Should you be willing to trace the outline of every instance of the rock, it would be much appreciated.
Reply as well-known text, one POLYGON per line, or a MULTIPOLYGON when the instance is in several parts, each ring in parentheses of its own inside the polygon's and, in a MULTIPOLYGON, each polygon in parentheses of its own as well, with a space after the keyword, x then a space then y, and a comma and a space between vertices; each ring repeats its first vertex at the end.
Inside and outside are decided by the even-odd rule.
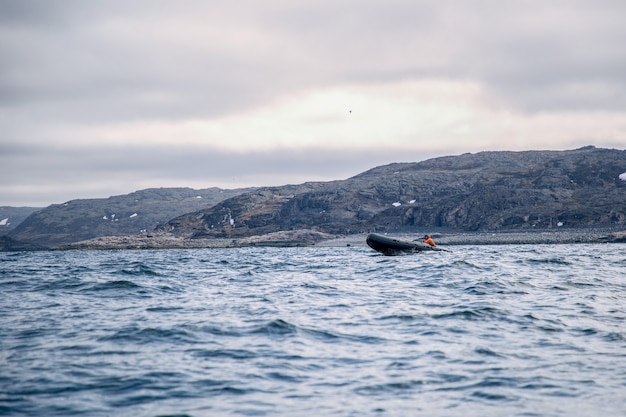
POLYGON ((33 213, 41 209, 42 208, 30 207, 20 207, 0 206, 0 236, 8 234, 10 232, 21 223, 29 216, 33 213))
POLYGON ((323 183, 310 183, 299 186, 263 188, 225 200, 213 207, 180 216, 163 225, 158 229, 187 238, 236 238, 299 229, 307 229, 337 235, 346 235, 365 232, 443 228, 460 231, 534 230, 603 226, 626 227, 626 185, 618 178, 626 166, 626 151, 586 147, 577 150, 565 151, 487 152, 438 158, 416 163, 398 163, 375 168, 346 180, 323 183))
POLYGON ((156 226, 184 213, 210 207, 223 200, 252 190, 252 188, 232 190, 226 190, 215 188, 196 190, 189 188, 159 188, 143 190, 128 194, 101 199, 79 199, 49 206, 32 214, 12 231, 8 235, 17 240, 45 246, 53 247, 104 236, 132 236, 153 230, 156 226))
POLYGON ((310 230, 298 230, 286 232, 280 232, 238 239, 226 239, 214 238, 204 239, 200 238, 194 239, 188 239, 165 232, 151 233, 145 233, 132 236, 108 236, 91 239, 59 246, 57 249, 62 250, 80 249, 85 250, 122 249, 183 249, 206 248, 222 248, 252 246, 309 246, 321 241, 334 238, 334 236, 310 230))
POLYGON ((48 250, 48 248, 43 246, 27 242, 21 242, 11 238, 7 236, 0 236, 0 252, 7 251, 35 251, 48 250))

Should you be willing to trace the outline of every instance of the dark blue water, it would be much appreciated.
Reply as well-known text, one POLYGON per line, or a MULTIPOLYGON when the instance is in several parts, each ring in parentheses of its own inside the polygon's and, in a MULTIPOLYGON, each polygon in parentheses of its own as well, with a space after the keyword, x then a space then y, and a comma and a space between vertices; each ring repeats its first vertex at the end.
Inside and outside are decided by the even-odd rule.
POLYGON ((452 247, 453 253, 440 252, 387 258, 364 246, 338 247, 133 251, 85 251, 0 254, 0 415, 33 416, 479 416, 626 416, 626 245, 592 245, 452 247))

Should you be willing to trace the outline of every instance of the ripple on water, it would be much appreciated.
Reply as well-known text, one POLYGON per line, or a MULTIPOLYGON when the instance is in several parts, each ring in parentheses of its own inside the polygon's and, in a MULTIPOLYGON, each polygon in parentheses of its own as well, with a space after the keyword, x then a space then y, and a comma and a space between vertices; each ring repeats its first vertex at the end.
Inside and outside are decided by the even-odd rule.
POLYGON ((136 326, 130 326, 121 329, 110 335, 99 337, 98 342, 113 342, 117 344, 137 344, 141 345, 154 343, 159 344, 163 343, 172 344, 184 343, 191 344, 198 342, 192 333, 181 329, 173 329, 153 328, 149 327, 145 328, 140 328, 136 326))

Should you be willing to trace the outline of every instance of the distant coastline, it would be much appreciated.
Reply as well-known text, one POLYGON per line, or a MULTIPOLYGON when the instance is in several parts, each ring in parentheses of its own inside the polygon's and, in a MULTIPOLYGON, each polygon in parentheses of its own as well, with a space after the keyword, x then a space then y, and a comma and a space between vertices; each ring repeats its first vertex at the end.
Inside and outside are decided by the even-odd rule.
MULTIPOLYGON (((270 235, 239 239, 225 238, 197 239, 188 239, 166 234, 145 234, 133 236, 121 236, 103 237, 61 246, 56 250, 99 250, 132 249, 188 249, 211 248, 236 248, 265 246, 278 247, 291 247, 314 246, 322 247, 365 246, 365 233, 341 236, 332 236, 307 230, 275 233, 270 235)), ((545 244, 583 244, 606 243, 626 243, 626 230, 621 228, 597 227, 572 229, 556 229, 521 231, 465 232, 464 231, 430 232, 438 244, 444 246, 466 245, 545 244)), ((408 240, 420 239, 422 231, 410 234, 404 231, 396 233, 391 232, 385 234, 408 240)))
POLYGON ((432 234, 441 245, 595 243, 624 241, 620 233, 626 230, 626 212, 623 204, 626 185, 620 177, 626 166, 626 151, 589 147, 563 151, 483 152, 436 158, 419 162, 393 163, 376 167, 344 180, 234 190, 175 188, 148 189, 109 198, 73 200, 35 211, 19 222, 20 212, 6 209, 0 222, 13 227, 0 242, 0 250, 75 249, 127 249, 192 248, 265 246, 364 245, 366 232, 388 233, 418 240, 425 233, 432 234))

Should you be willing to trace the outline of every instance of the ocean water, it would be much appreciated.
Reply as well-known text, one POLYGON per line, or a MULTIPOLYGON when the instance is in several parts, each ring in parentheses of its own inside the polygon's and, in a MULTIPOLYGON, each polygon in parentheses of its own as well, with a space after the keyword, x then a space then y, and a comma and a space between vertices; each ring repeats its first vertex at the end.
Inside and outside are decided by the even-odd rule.
POLYGON ((385 258, 364 246, 336 247, 129 251, 16 252, 0 254, 0 415, 17 416, 601 416, 626 416, 626 244, 550 245, 454 246, 451 252, 437 252, 385 258))

